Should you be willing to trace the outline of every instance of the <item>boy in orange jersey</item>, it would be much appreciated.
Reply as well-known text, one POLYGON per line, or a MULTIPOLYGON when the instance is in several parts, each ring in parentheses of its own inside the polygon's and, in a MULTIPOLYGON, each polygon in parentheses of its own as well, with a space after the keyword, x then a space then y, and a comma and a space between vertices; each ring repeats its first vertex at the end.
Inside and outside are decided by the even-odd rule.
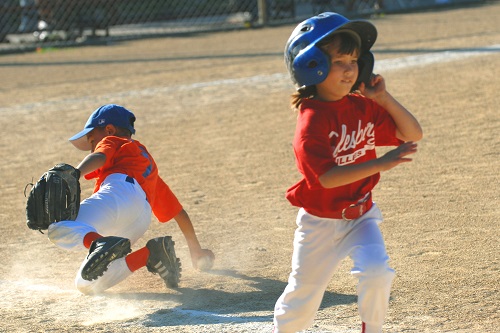
POLYGON ((135 134, 134 123, 136 118, 133 113, 121 106, 114 104, 107 104, 96 109, 89 118, 83 130, 69 139, 76 148, 91 152, 80 163, 77 168, 86 179, 96 179, 94 194, 81 202, 79 212, 75 221, 60 221, 49 226, 48 238, 59 247, 72 250, 89 249, 88 255, 83 262, 77 274, 75 282, 78 290, 85 294, 95 294, 103 291, 122 281, 138 269, 146 266, 150 272, 160 274, 168 288, 177 288, 180 277, 180 262, 175 253, 173 239, 169 236, 150 239, 144 247, 131 253, 131 247, 149 228, 152 212, 161 223, 175 219, 186 239, 194 267, 198 268, 198 260, 213 262, 215 257, 211 250, 201 248, 190 218, 168 186, 159 176, 156 163, 144 145, 130 137, 135 134))

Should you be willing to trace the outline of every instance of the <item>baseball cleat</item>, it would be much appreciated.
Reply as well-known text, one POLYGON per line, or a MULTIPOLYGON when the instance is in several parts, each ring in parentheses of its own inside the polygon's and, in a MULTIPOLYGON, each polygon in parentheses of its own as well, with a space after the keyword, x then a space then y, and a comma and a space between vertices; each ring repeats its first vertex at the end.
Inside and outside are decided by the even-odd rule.
POLYGON ((103 275, 112 261, 125 256, 131 251, 131 244, 129 239, 120 237, 110 236, 108 237, 103 237, 96 240, 91 244, 88 255, 86 259, 86 262, 83 267, 81 273, 82 278, 89 281, 94 280, 103 275))
POLYGON ((163 280, 168 288, 177 288, 180 280, 181 273, 181 268, 180 259, 176 257, 174 246, 175 244, 171 236, 167 236, 163 237, 160 237, 149 240, 146 245, 150 252, 147 264, 147 269, 154 274, 158 273, 163 280))

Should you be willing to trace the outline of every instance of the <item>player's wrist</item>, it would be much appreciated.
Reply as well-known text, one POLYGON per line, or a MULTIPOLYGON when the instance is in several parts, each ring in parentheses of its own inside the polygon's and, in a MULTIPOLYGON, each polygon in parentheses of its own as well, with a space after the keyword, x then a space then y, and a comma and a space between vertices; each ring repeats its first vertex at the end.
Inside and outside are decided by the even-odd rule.
POLYGON ((379 105, 385 109, 391 108, 390 107, 391 103, 395 102, 394 101, 393 97, 386 91, 384 91, 374 96, 373 100, 379 105))

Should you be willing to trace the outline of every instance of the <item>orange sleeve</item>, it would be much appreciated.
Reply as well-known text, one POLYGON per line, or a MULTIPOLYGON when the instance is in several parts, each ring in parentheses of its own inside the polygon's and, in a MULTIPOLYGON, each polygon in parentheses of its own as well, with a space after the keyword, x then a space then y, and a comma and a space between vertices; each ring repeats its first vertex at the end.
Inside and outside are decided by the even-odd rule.
POLYGON ((158 178, 154 203, 152 206, 153 213, 161 223, 167 222, 173 218, 180 213, 183 208, 175 195, 171 190, 167 184, 158 176, 158 178))

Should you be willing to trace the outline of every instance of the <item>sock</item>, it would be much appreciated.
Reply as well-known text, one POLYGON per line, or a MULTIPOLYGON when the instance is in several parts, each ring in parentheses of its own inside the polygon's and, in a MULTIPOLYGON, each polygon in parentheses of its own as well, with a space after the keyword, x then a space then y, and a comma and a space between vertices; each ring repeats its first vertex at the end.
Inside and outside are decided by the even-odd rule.
POLYGON ((93 241, 95 241, 95 240, 103 237, 103 236, 95 232, 88 232, 84 237, 83 241, 83 245, 88 249, 89 249, 93 241))
POLYGON ((150 252, 148 248, 144 247, 130 254, 125 258, 128 268, 133 272, 141 268, 146 266, 149 256, 150 252))

